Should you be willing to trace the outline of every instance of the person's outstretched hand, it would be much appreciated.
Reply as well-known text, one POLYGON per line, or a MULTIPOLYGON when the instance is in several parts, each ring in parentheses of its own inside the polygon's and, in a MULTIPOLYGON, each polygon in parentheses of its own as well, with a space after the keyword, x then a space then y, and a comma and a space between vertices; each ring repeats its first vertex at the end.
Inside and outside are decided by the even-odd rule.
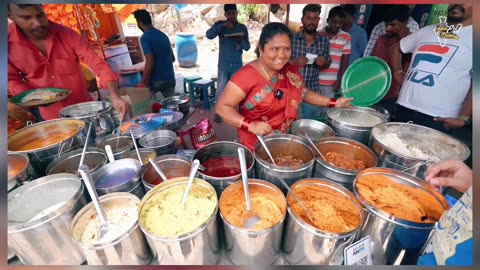
POLYGON ((466 164, 459 160, 445 160, 436 163, 432 165, 428 168, 426 173, 425 180, 431 185, 438 191, 442 186, 451 187, 461 192, 466 192, 472 184, 473 179, 473 175, 472 171, 466 164))
POLYGON ((335 104, 335 107, 351 107, 351 106, 350 102, 354 99, 353 98, 349 98, 342 97, 338 98, 335 104))

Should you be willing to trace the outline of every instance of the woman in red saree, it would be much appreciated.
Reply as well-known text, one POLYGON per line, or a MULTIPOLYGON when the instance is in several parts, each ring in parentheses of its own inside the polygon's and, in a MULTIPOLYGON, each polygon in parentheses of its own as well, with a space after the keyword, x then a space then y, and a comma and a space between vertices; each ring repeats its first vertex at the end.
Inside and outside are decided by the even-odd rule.
POLYGON ((296 118, 298 106, 303 101, 313 105, 333 107, 350 106, 351 98, 331 99, 304 88, 303 79, 296 66, 289 63, 291 52, 291 41, 292 35, 288 28, 283 23, 270 23, 265 25, 260 36, 257 51, 258 58, 241 68, 228 83, 223 93, 216 104, 216 112, 227 123, 238 128, 238 136, 241 143, 252 151, 257 140, 256 135, 265 135, 275 132, 286 133, 296 118))

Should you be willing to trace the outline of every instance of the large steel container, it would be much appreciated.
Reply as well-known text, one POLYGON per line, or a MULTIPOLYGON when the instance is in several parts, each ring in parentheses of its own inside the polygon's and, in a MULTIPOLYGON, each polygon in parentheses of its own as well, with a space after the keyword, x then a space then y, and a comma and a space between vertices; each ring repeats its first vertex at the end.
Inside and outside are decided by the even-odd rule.
POLYGON ((110 145, 115 159, 116 160, 128 157, 127 156, 128 152, 134 148, 134 143, 130 135, 125 135, 112 134, 96 139, 96 146, 101 149, 105 149, 106 144, 110 145))
POLYGON ((293 122, 291 128, 291 133, 295 135, 302 136, 308 136, 311 140, 315 142, 320 139, 326 137, 331 137, 335 136, 335 131, 329 126, 323 122, 311 119, 300 119, 293 122))
POLYGON ((253 177, 254 158, 252 152, 247 148, 239 143, 223 141, 217 141, 209 144, 197 150, 193 155, 192 160, 198 159, 205 169, 197 172, 200 177, 210 183, 215 189, 218 196, 220 196, 224 189, 231 184, 241 179, 240 165, 238 155, 238 147, 242 147, 244 149, 247 169, 247 174, 249 177, 253 177))
MULTIPOLYGON (((47 175, 59 173, 69 173, 77 175, 80 161, 83 149, 78 149, 73 151, 62 154, 60 157, 51 163, 49 165, 45 170, 47 175)), ((89 167, 90 173, 92 173, 107 163, 107 157, 105 151, 101 149, 94 147, 87 147, 83 163, 89 167)))
MULTIPOLYGON (((123 192, 115 192, 100 197, 99 201, 104 212, 107 218, 111 222, 110 218, 114 218, 121 219, 121 222, 126 224, 123 231, 119 232, 108 241, 99 241, 92 243, 86 243, 82 241, 85 231, 92 219, 92 216, 96 216, 97 214, 92 202, 83 207, 75 216, 70 226, 71 235, 83 252, 89 265, 145 265, 149 263, 152 256, 145 238, 138 224, 138 217, 137 210, 140 199, 136 196, 132 194, 123 192), (109 213, 111 211, 115 211, 119 212, 122 209, 135 209, 134 215, 128 216, 131 211, 125 212, 125 216, 119 217, 109 213)), ((116 227, 118 223, 114 223, 116 227)))
POLYGON ((274 134, 263 137, 263 140, 274 158, 281 156, 293 156, 293 158, 302 160, 303 164, 296 166, 281 166, 272 164, 265 150, 260 142, 257 142, 254 148, 254 155, 256 163, 255 176, 258 179, 262 179, 272 183, 281 189, 284 194, 286 194, 286 190, 282 184, 277 180, 277 176, 281 176, 282 178, 289 186, 298 180, 311 177, 313 171, 315 155, 307 139, 299 136, 288 134, 274 134))
MULTIPOLYGON (((354 140, 340 137, 326 137, 328 138, 323 138, 317 141, 316 146, 324 156, 329 152, 339 153, 344 155, 349 158, 353 158, 355 160, 362 160, 367 168, 377 166, 377 158, 374 152, 365 145, 354 140)), ((324 178, 331 180, 344 186, 351 191, 353 190, 353 182, 356 176, 361 170, 347 169, 336 166, 326 161, 316 153, 317 154, 312 178, 313 177, 318 178, 324 178)))
POLYGON ((155 150, 158 156, 169 154, 175 154, 175 149, 176 135, 174 131, 168 130, 155 130, 140 137, 139 142, 140 146, 151 149, 155 150))
MULTIPOLYGON (((248 181, 250 193, 250 199, 257 197, 262 197, 277 201, 282 203, 280 211, 282 215, 281 219, 275 224, 268 228, 262 229, 249 229, 241 227, 229 222, 226 217, 228 216, 226 201, 230 200, 235 196, 240 196, 240 203, 244 203, 244 194, 242 184, 240 181, 232 184, 225 189, 220 197, 219 203, 221 220, 223 220, 223 225, 225 244, 225 252, 227 257, 236 265, 268 265, 272 264, 279 258, 281 249, 281 242, 286 214, 286 200, 281 190, 271 183, 262 180, 250 179, 248 181)), ((253 210, 258 209, 253 202, 252 207, 253 210)))
MULTIPOLYGON (((217 223, 218 203, 206 221, 190 232, 175 236, 159 236, 152 233, 145 228, 145 207, 155 195, 168 189, 179 185, 186 186, 188 178, 181 178, 161 183, 148 192, 141 201, 139 207, 139 224, 146 237, 153 254, 152 264, 165 265, 213 265, 217 264, 220 254, 220 249, 218 239, 218 228, 217 223)), ((192 188, 197 185, 216 199, 215 189, 207 182, 200 179, 195 179, 192 188)), ((172 205, 168 207, 182 207, 179 200, 178 206, 172 205)))
POLYGON ((87 127, 84 121, 75 119, 55 119, 34 124, 21 129, 8 136, 8 151, 27 154, 31 164, 38 176, 45 176, 45 168, 62 154, 78 147, 81 143, 85 142, 87 127))
MULTIPOLYGON (((424 181, 406 173, 387 168, 369 168, 360 172, 357 176, 354 182, 354 193, 362 204, 366 211, 366 215, 359 238, 370 236, 371 240, 371 252, 374 265, 385 265, 416 264, 419 255, 421 250, 437 223, 433 221, 425 223, 414 222, 399 218, 383 210, 366 199, 366 195, 359 190, 357 184, 361 177, 376 175, 386 176, 394 183, 396 183, 419 190, 424 192, 419 200, 424 201, 429 201, 428 205, 437 204, 444 209, 448 209, 448 204, 441 194, 435 191, 424 181), (427 199, 425 196, 431 196, 427 199)), ((400 204, 409 204, 409 202, 401 202, 400 204)), ((394 204, 398 206, 398 201, 394 204)), ((397 201, 399 199, 391 198, 397 201)))
POLYGON ((335 136, 349 138, 357 141, 366 145, 368 145, 369 138, 371 130, 374 126, 387 122, 387 116, 384 114, 370 108, 356 107, 345 107, 341 108, 332 108, 327 110, 327 122, 335 130, 335 136))
POLYGON ((95 131, 91 133, 94 134, 93 138, 101 137, 112 133, 115 128, 115 121, 112 113, 113 109, 111 103, 102 101, 93 101, 89 102, 85 102, 72 105, 66 107, 60 110, 59 113, 60 117, 65 118, 73 118, 82 120, 88 124, 92 124, 93 131, 95 131))
MULTIPOLYGON (((291 195, 287 195, 288 209, 288 213, 283 241, 283 250, 285 254, 285 259, 288 264, 295 265, 341 265, 344 260, 344 249, 355 241, 359 234, 364 214, 361 204, 354 195, 354 194, 342 186, 323 179, 304 179, 293 184, 291 187, 295 193, 297 188, 318 186, 324 189, 329 193, 338 195, 339 206, 343 206, 347 203, 351 204, 356 214, 359 219, 358 227, 354 228, 349 231, 341 233, 335 233, 324 231, 312 226, 294 212, 291 207, 294 200, 291 195)), ((319 202, 317 207, 313 208, 306 207, 310 210, 321 211, 318 207, 324 207, 319 202)))
POLYGON ((391 168, 407 172, 412 175, 423 179, 429 165, 439 160, 454 159, 465 161, 470 155, 470 151, 466 145, 457 139, 442 132, 433 129, 418 125, 409 123, 391 122, 373 127, 370 139, 369 146, 376 154, 378 158, 378 166, 391 168))
POLYGON ((70 237, 69 226, 74 216, 86 203, 83 184, 79 178, 71 174, 56 174, 36 179, 21 186, 8 193, 8 244, 23 264, 28 265, 80 265, 86 260, 81 250, 70 237))

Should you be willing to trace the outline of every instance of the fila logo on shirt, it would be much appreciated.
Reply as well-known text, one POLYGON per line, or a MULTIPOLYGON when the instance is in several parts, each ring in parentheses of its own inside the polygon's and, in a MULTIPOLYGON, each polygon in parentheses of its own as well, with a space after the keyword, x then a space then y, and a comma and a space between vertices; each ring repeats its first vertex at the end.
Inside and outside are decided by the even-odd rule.
POLYGON ((437 43, 422 43, 418 49, 412 61, 410 71, 407 75, 407 80, 413 83, 421 84, 428 87, 433 87, 435 84, 435 78, 442 73, 446 66, 455 54, 459 47, 451 45, 440 45, 437 43))

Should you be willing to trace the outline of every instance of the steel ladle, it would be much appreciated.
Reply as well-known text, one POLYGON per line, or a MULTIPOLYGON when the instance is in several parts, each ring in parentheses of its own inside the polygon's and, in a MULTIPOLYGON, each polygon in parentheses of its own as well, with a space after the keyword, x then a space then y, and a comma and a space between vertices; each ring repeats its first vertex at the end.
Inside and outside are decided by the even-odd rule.
POLYGON ((155 162, 154 159, 150 158, 149 157, 149 161, 152 166, 160 177, 164 182, 167 181, 167 177, 166 176, 163 172, 158 166, 155 162))
POLYGON ((276 165, 277 165, 274 159, 266 145, 263 139, 260 135, 257 135, 258 140, 259 140, 266 152, 269 157, 272 161, 273 164, 276 165))
POLYGON ((133 142, 134 144, 134 145, 138 159, 142 167, 144 165, 138 148, 134 135, 132 130, 130 129, 129 131, 133 142))
POLYGON ((180 203, 180 205, 184 205, 187 197, 190 190, 196 173, 199 167, 200 163, 198 159, 196 159, 192 162, 192 166, 189 175, 189 177, 186 188, 182 197, 182 199, 180 203))
POLYGON ((107 234, 113 230, 115 225, 112 224, 106 220, 105 215, 99 201, 98 195, 94 186, 88 167, 85 165, 80 165, 79 172, 83 180, 91 198, 96 211, 101 223, 97 236, 97 240, 102 240, 107 234))
POLYGON ((309 136, 305 133, 305 136, 309 142, 320 156, 322 159, 326 161, 326 159, 321 152, 314 143, 309 136))
POLYGON ((245 197, 247 212, 243 214, 241 221, 242 227, 249 229, 251 229, 261 222, 261 218, 253 211, 252 212, 249 193, 248 180, 247 169, 244 150, 242 147, 238 147, 238 152, 241 170, 242 179, 245 197))

